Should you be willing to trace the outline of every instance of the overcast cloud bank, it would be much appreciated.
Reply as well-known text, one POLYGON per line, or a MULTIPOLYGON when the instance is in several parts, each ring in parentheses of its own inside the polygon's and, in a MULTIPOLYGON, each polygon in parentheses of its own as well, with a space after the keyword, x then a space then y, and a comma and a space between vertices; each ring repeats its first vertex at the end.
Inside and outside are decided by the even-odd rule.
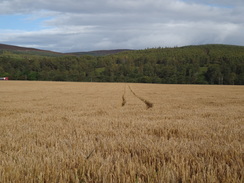
POLYGON ((63 52, 124 48, 129 49, 143 49, 149 47, 164 47, 179 46, 197 44, 225 44, 244 45, 244 35, 243 37, 244 24, 243 20, 244 14, 244 1, 240 0, 183 0, 81 0, 10 0, 6 1, 0 1, 0 15, 26 15, 28 18, 22 21, 28 21, 31 26, 38 21, 38 29, 29 30, 28 27, 16 28, 9 29, 7 24, 0 27, 0 43, 11 44, 63 52))

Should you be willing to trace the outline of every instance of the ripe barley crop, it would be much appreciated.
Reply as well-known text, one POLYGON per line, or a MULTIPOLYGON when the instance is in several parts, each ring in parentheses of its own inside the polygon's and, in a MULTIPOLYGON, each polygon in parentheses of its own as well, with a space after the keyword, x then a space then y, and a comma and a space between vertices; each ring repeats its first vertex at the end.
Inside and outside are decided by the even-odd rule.
POLYGON ((96 182, 110 183, 115 182, 137 183, 144 182, 236 182, 244 182, 244 86, 215 86, 181 85, 124 84, 108 83, 31 82, 14 81, 0 82, 0 182, 96 182), (149 102, 153 107, 147 108, 142 100, 149 102))

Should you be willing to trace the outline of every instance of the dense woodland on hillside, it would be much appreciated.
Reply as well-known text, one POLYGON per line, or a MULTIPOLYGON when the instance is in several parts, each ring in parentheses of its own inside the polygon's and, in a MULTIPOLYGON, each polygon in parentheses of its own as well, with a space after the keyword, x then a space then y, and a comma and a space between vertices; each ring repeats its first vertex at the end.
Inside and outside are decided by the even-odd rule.
POLYGON ((39 80, 62 81, 105 82, 129 82, 152 83, 190 84, 231 84, 244 85, 244 47, 239 46, 221 45, 203 45, 201 46, 192 46, 169 48, 157 48, 133 51, 129 51, 105 56, 96 56, 84 55, 80 56, 72 55, 45 56, 33 54, 26 52, 19 53, 4 50, 0 51, 0 76, 7 76, 13 80, 39 80))

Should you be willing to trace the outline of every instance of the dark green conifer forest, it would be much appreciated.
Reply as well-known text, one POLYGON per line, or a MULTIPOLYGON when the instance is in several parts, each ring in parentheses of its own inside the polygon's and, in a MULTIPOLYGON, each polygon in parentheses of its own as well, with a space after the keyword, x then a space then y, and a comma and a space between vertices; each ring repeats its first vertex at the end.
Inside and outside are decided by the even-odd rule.
POLYGON ((156 48, 141 50, 127 51, 109 55, 102 56, 82 55, 73 55, 69 54, 63 55, 42 55, 31 52, 19 52, 0 50, 0 76, 8 77, 12 80, 31 80, 54 81, 106 82, 127 82, 150 83, 185 84, 213 84, 240 85, 244 84, 244 46, 218 45, 201 45, 199 46, 190 46, 170 48, 156 48))

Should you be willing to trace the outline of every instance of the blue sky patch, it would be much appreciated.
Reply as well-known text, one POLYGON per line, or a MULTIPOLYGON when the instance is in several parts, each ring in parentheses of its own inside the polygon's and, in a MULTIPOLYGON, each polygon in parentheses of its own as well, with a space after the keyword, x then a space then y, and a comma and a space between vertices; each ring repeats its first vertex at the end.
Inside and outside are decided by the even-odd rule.
POLYGON ((182 0, 180 1, 187 2, 192 2, 193 3, 206 5, 212 7, 223 8, 225 8, 230 9, 235 7, 233 5, 229 5, 225 3, 219 4, 215 3, 211 3, 207 1, 201 0, 182 0))
POLYGON ((35 31, 43 29, 46 27, 43 22, 46 20, 51 19, 49 18, 40 18, 34 17, 31 15, 1 15, 0 18, 0 29, 15 30, 33 31, 35 31))

